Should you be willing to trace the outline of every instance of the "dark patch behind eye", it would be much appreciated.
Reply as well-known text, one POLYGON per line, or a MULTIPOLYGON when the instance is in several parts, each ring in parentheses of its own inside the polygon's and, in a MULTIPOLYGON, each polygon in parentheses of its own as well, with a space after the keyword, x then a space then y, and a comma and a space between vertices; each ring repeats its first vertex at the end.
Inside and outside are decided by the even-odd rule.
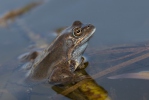
POLYGON ((81 26, 83 24, 79 21, 74 21, 73 24, 73 26, 81 26))

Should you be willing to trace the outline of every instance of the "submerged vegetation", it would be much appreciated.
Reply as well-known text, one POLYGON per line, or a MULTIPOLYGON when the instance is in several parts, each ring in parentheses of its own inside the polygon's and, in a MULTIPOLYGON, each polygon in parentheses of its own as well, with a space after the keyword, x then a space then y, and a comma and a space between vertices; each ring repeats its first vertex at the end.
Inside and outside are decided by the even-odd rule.
POLYGON ((44 1, 43 0, 39 2, 34 2, 27 5, 21 8, 15 9, 7 12, 3 15, 0 17, 0 25, 6 27, 8 23, 8 21, 9 21, 13 22, 16 18, 26 13, 36 7, 42 4, 43 4, 44 1))

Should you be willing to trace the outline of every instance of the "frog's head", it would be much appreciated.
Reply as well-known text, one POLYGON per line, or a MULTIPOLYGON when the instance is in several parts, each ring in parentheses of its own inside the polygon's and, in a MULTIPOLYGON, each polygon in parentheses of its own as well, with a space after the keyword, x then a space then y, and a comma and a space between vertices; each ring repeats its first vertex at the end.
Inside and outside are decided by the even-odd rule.
POLYGON ((65 51, 68 59, 74 60, 78 62, 78 64, 80 64, 81 58, 82 55, 87 46, 88 42, 95 31, 97 29, 91 24, 84 24, 79 21, 75 21, 71 26, 62 31, 61 35, 58 37, 61 41, 61 42, 63 45, 63 51, 65 51))

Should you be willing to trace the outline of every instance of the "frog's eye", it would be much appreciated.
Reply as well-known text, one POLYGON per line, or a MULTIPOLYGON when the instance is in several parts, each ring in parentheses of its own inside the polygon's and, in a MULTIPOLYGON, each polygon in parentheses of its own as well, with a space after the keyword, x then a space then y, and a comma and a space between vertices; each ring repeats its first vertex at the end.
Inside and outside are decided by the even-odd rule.
POLYGON ((81 36, 81 32, 82 34, 81 29, 82 28, 74 28, 73 31, 73 35, 76 36, 74 37, 81 36))

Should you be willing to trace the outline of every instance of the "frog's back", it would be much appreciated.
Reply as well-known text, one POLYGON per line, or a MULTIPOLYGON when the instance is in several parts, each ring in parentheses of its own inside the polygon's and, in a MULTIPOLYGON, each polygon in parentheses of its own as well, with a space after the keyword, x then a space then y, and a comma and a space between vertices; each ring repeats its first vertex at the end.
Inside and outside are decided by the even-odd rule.
POLYGON ((32 68, 31 66, 30 77, 36 80, 40 80, 46 78, 47 78, 49 73, 52 73, 52 71, 56 65, 64 61, 65 61, 66 57, 66 55, 64 51, 63 50, 63 46, 60 46, 64 44, 62 44, 57 41, 55 41, 47 48, 37 57, 33 63, 32 68))
POLYGON ((29 78, 35 80, 43 80, 47 79, 52 83, 59 83, 72 82, 74 81, 76 77, 74 72, 80 64, 81 66, 82 61, 81 59, 84 52, 88 44, 88 42, 95 31, 96 28, 91 24, 83 24, 79 21, 75 21, 72 25, 61 32, 61 35, 60 35, 53 41, 51 45, 46 48, 33 62, 31 69, 30 68, 29 78))

